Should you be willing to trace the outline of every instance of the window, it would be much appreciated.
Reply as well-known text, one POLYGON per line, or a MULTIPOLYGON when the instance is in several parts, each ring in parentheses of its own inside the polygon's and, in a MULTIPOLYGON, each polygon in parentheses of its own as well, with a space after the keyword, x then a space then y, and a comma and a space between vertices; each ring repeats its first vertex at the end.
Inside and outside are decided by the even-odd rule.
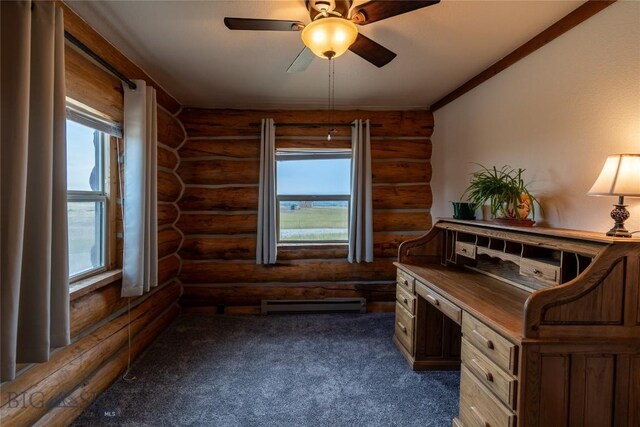
POLYGON ((107 166, 109 137, 106 133, 82 123, 75 117, 67 119, 67 166, 69 269, 69 273, 72 280, 86 277, 91 274, 104 270, 106 266, 107 242, 107 199, 109 183, 107 166))
POLYGON ((278 219, 278 243, 315 243, 319 242, 330 243, 348 243, 348 235, 351 170, 351 150, 318 151, 278 150, 276 154, 278 219))

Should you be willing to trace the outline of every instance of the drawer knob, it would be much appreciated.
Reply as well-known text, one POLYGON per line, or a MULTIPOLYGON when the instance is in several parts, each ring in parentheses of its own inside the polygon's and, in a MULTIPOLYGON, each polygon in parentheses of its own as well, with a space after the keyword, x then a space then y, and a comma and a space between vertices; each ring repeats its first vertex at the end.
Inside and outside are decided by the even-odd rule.
POLYGON ((470 408, 473 415, 475 416, 482 426, 487 427, 491 427, 491 426, 480 414, 478 410, 475 406, 471 406, 470 408))
POLYGON ((402 332, 406 333, 407 329, 406 328, 402 323, 398 321, 397 324, 399 328, 400 328, 402 332))
POLYGON ((539 270, 534 268, 533 270, 533 274, 538 275, 542 274, 543 273, 539 270))
POLYGON ((463 253, 467 253, 467 249, 466 248, 462 248, 461 251, 463 253))
POLYGON ((427 294, 426 297, 433 305, 438 306, 439 304, 439 303, 438 299, 437 299, 432 296, 427 294))
POLYGON ((485 377, 487 381, 492 382, 493 382, 493 376, 490 372, 480 365, 478 361, 475 359, 471 359, 472 362, 476 367, 485 377))
POLYGON ((408 299, 406 297, 402 297, 402 300, 404 304, 408 304, 408 299))
POLYGON ((494 349, 494 345, 492 341, 486 338, 480 333, 476 330, 474 328, 473 332, 478 338, 482 342, 483 342, 486 347, 492 350, 494 349))
POLYGON ((403 284, 408 286, 408 280, 403 278, 402 281, 403 284))

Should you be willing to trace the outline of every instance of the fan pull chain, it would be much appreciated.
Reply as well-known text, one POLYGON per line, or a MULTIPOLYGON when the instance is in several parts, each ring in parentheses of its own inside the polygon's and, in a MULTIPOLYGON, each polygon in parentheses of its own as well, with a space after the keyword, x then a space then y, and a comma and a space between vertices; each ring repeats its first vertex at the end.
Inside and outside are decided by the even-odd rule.
MULTIPOLYGON (((333 112, 335 108, 335 62, 332 58, 330 61, 331 73, 331 98, 332 102, 331 107, 331 121, 333 124, 333 112)), ((334 130, 336 129, 331 129, 334 130)))
MULTIPOLYGON (((332 81, 331 68, 331 60, 329 57, 328 64, 329 62, 328 83, 328 103, 327 107, 328 111, 328 121, 330 124, 332 119, 331 100, 331 85, 332 81)), ((330 139, 330 134, 328 134, 328 138, 330 139)))
MULTIPOLYGON (((335 107, 335 64, 333 58, 329 58, 329 74, 328 95, 329 123, 333 123, 333 111, 335 107)), ((335 128, 329 128, 327 135, 327 141, 331 141, 332 133, 336 132, 335 128)))

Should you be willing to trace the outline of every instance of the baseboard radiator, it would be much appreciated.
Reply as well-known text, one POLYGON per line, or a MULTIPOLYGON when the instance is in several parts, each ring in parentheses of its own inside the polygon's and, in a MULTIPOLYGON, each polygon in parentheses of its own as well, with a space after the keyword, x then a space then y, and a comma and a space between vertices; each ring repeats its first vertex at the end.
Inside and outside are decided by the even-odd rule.
POLYGON ((366 313, 366 298, 328 298, 320 300, 261 300, 261 314, 265 315, 275 313, 316 313, 329 312, 352 313, 366 313))

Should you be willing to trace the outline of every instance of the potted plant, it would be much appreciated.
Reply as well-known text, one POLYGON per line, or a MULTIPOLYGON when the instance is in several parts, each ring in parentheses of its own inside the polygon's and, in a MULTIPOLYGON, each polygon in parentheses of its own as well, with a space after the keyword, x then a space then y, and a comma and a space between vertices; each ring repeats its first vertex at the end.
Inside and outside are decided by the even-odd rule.
POLYGON ((478 209, 488 201, 492 218, 514 220, 518 221, 524 225, 532 225, 533 221, 526 220, 529 214, 535 219, 535 204, 540 202, 530 193, 524 181, 523 176, 524 169, 515 169, 508 166, 488 168, 479 164, 481 169, 473 174, 469 185, 462 196, 467 195, 469 202, 473 204, 474 209, 478 209))

